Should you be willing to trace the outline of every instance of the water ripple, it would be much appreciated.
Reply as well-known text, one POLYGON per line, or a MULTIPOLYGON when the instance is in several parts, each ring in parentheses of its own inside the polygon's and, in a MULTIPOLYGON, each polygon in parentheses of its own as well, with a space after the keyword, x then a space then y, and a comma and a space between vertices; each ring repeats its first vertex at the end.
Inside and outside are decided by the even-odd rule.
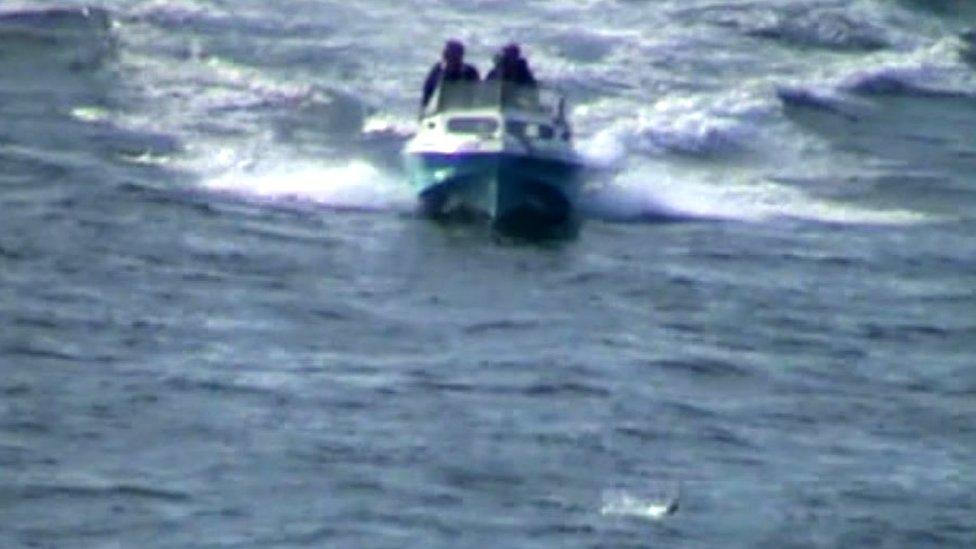
POLYGON ((86 498, 104 498, 117 497, 156 500, 171 502, 183 502, 191 500, 190 495, 184 492, 157 487, 134 484, 93 484, 89 485, 81 484, 38 484, 23 484, 14 488, 19 497, 26 499, 39 499, 56 497, 60 496, 86 498))

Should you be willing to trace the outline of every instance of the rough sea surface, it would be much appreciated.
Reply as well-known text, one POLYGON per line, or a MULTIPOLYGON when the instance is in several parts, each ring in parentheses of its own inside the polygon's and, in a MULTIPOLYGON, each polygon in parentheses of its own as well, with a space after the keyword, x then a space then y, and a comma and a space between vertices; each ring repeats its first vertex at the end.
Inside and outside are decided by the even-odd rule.
POLYGON ((0 548, 759 547, 976 547, 976 5, 965 0, 440 0, 94 0, 90 2, 0 1, 0 548), (413 128, 422 78, 449 37, 461 37, 482 73, 497 46, 519 40, 538 76, 570 93, 579 147, 600 171, 585 191, 586 222, 577 238, 544 243, 494 239, 481 224, 440 224, 416 217, 398 151, 413 128))

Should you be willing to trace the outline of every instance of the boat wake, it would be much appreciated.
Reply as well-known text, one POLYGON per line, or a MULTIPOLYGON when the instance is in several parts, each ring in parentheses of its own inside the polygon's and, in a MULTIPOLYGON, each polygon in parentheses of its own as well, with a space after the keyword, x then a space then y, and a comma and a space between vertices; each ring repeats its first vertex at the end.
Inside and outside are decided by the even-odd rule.
POLYGON ((884 210, 813 197, 794 187, 771 181, 711 183, 689 177, 662 175, 654 170, 648 169, 625 174, 612 182, 589 190, 584 197, 582 207, 588 217, 613 222, 728 221, 757 223, 781 220, 850 225, 906 225, 930 221, 929 215, 909 210, 884 210))
MULTIPOLYGON (((930 216, 910 210, 878 209, 812 196, 795 186, 768 180, 754 181, 748 173, 727 175, 728 180, 714 181, 708 171, 684 171, 663 163, 656 165, 649 163, 642 167, 624 170, 592 182, 582 193, 580 208, 586 218, 615 223, 656 223, 700 221, 726 221, 756 223, 784 220, 857 225, 906 225, 931 221, 930 216)), ((201 186, 207 190, 246 200, 276 205, 313 206, 339 211, 363 211, 408 213, 416 211, 416 197, 407 185, 404 173, 384 168, 362 159, 324 161, 280 158, 243 163, 201 176, 201 186)))
POLYGON ((408 212, 414 209, 414 198, 398 175, 385 172, 371 164, 361 160, 332 163, 285 159, 229 169, 204 180, 202 185, 208 190, 229 194, 244 199, 276 204, 313 205, 336 210, 353 211, 389 211, 408 212))

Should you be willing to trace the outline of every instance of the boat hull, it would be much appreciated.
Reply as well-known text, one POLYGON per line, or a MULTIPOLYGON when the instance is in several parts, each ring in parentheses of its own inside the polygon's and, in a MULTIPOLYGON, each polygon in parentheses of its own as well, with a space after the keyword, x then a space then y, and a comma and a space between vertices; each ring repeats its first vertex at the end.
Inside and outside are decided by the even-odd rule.
POLYGON ((532 235, 537 234, 575 232, 580 224, 578 205, 581 182, 581 169, 579 165, 560 160, 505 153, 467 153, 461 154, 416 153, 407 155, 406 161, 412 184, 418 195, 423 213, 432 217, 479 216, 490 219, 494 228, 502 232, 532 235))

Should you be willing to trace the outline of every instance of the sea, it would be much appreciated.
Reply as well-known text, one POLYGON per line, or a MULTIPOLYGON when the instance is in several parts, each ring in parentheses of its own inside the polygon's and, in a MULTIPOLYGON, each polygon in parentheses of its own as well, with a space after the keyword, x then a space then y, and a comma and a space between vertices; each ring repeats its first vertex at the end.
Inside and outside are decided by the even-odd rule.
POLYGON ((696 548, 976 548, 976 2, 959 0, 0 0, 0 548, 696 548), (585 220, 577 236, 556 239, 501 238, 482 222, 435 222, 418 215, 399 152, 415 128, 423 79, 449 38, 461 39, 482 75, 500 46, 517 41, 538 78, 568 94, 577 147, 592 168, 580 204, 585 220))

